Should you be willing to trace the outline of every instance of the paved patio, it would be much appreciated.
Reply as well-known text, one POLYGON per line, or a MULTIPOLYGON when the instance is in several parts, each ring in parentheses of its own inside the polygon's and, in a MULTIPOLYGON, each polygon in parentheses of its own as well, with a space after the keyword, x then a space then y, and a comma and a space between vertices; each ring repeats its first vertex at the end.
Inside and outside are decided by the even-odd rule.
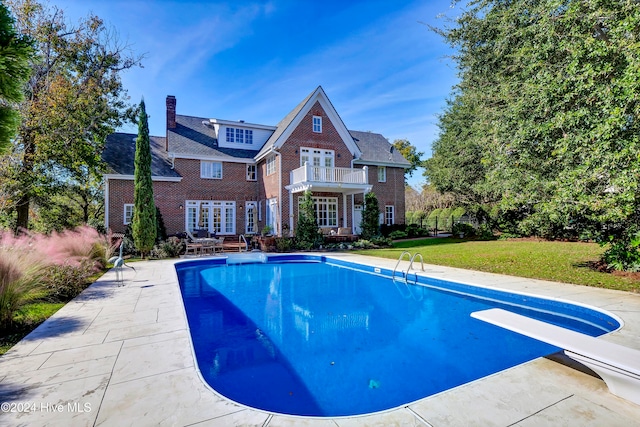
MULTIPOLYGON (((631 426, 640 423, 640 407, 610 394, 602 380, 544 357, 390 411, 367 416, 326 419, 291 417, 254 410, 234 403, 216 394, 201 380, 193 355, 187 323, 172 260, 133 263, 136 271, 125 269, 126 286, 117 287, 113 269, 0 358, 0 426, 152 426, 157 425, 196 426, 434 426, 631 426)), ((624 328, 601 338, 640 349, 640 295, 629 293, 434 266, 425 266, 428 274, 434 277, 576 301, 608 310, 624 320, 624 328)), ((331 254, 337 257, 393 269, 396 262, 351 254, 331 254)))

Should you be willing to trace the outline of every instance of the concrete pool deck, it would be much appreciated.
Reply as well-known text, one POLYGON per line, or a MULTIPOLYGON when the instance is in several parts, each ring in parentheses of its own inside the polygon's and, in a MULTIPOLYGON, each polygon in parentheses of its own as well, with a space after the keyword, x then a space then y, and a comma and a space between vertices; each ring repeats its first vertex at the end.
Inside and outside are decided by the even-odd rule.
MULTIPOLYGON (((193 355, 187 322, 172 260, 136 262, 135 271, 125 268, 125 286, 117 287, 114 270, 108 272, 0 358, 0 426, 144 426, 165 425, 188 426, 422 426, 623 426, 637 425, 640 419, 640 406, 612 395, 602 380, 546 358, 541 358, 392 410, 371 415, 340 418, 305 418, 273 414, 244 407, 219 396, 202 381, 193 355)), ((425 265, 426 274, 438 278, 573 301, 607 310, 625 321, 622 329, 600 338, 640 350, 640 294, 601 289, 429 265, 425 265)), ((324 255, 393 269, 397 261, 345 253, 324 255)))

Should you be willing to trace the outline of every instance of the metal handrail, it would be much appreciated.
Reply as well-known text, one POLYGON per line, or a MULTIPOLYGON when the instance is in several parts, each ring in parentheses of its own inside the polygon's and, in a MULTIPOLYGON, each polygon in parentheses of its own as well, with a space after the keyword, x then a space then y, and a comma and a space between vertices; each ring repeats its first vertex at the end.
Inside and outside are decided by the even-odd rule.
POLYGON ((244 235, 242 234, 240 234, 239 237, 239 244, 243 242, 244 240, 245 247, 245 251, 248 251, 248 243, 244 235))
MULTIPOLYGON (((407 251, 403 251, 400 256, 393 271, 392 276, 393 280, 395 280, 396 273, 397 269, 405 254, 407 254, 411 261, 411 254, 407 251)), ((402 275, 406 282, 406 278, 402 269, 401 271, 402 275)))
POLYGON ((424 263, 422 255, 420 253, 416 253, 411 257, 409 267, 407 272, 412 269, 414 259, 418 256, 420 257, 421 265, 421 271, 425 272, 424 271, 424 263))
MULTIPOLYGON (((411 253, 407 251, 403 251, 400 256, 393 271, 392 275, 392 279, 397 287, 396 278, 396 272, 400 263, 406 254, 410 256, 409 262, 409 266, 405 274, 405 270, 400 270, 404 279, 404 283, 407 288, 408 294, 405 296, 402 291, 398 288, 401 295, 405 298, 411 297, 417 301, 421 301, 425 295, 423 294, 418 297, 415 296, 410 287, 408 281, 409 273, 413 267, 413 263, 418 256, 421 262, 421 271, 425 272, 424 267, 424 263, 422 255, 419 253, 414 253, 412 256, 411 253)), ((418 278, 417 273, 414 273, 414 285, 418 283, 418 278)))

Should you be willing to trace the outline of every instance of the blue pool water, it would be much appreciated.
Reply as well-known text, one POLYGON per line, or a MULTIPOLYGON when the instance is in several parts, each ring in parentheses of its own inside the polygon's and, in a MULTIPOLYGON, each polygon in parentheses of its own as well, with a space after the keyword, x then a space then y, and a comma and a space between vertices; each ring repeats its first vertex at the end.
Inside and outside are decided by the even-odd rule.
POLYGON ((500 307, 595 336, 619 328, 616 320, 600 312, 569 304, 420 277, 418 286, 389 278, 392 272, 320 257, 298 256, 271 257, 271 262, 228 265, 201 260, 178 263, 176 267, 198 364, 204 378, 220 394, 245 405, 273 412, 309 416, 343 416, 375 412, 399 406, 542 356, 557 352, 557 348, 470 318, 471 312, 494 307, 500 307))

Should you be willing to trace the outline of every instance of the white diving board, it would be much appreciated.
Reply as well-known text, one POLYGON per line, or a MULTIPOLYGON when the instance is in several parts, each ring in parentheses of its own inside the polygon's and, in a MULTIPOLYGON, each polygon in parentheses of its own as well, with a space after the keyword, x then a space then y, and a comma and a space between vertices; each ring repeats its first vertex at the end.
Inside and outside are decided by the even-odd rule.
POLYGON ((470 313, 472 317, 552 345, 563 349, 566 355, 593 370, 605 381, 611 393, 640 405, 640 351, 547 323, 501 309, 496 308, 470 313))

